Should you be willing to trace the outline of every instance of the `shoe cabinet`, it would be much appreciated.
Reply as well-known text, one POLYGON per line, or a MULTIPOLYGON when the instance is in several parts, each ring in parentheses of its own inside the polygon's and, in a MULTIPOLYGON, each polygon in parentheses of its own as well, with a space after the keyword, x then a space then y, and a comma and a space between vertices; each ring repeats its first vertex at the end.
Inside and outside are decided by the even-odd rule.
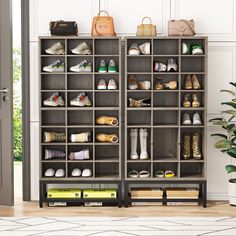
MULTIPOLYGON (((39 37, 40 85, 40 126, 41 130, 40 135, 40 205, 42 208, 43 202, 54 201, 56 200, 46 198, 47 184, 55 184, 59 183, 68 184, 116 184, 118 187, 118 197, 116 200, 120 206, 121 164, 121 139, 122 141, 121 129, 121 51, 120 47, 121 41, 119 37, 100 38, 86 37, 39 37), (43 101, 56 92, 60 92, 65 102, 65 106, 61 107, 52 107, 44 106, 43 101), (93 105, 89 107, 76 107, 70 105, 70 101, 79 95, 81 92, 86 92, 93 105), (117 73, 98 73, 99 64, 102 59, 107 63, 111 58, 115 61, 117 73), (118 118, 119 124, 116 126, 100 125, 96 124, 96 118, 100 116, 114 116, 118 118), (85 59, 92 64, 92 72, 71 72, 70 67, 76 65, 85 59), (82 55, 72 54, 71 50, 77 46, 80 42, 86 42, 91 48, 91 55, 82 55), (65 134, 65 141, 59 142, 45 142, 44 138, 45 132, 57 132, 65 134), (42 68, 59 59, 63 63, 65 68, 63 72, 44 72, 42 68), (65 49, 65 54, 61 55, 50 55, 44 52, 48 48, 57 42, 61 42, 65 49), (116 134, 119 138, 119 142, 115 143, 102 142, 96 141, 96 135, 101 133, 108 134, 116 134), (71 142, 71 134, 76 134, 91 131, 92 136, 90 142, 71 142), (97 85, 100 79, 104 79, 107 85, 110 79, 114 79, 118 88, 114 90, 97 90, 97 85), (70 160, 69 156, 71 152, 78 152, 86 149, 89 149, 89 159, 81 160, 70 160), (65 157, 45 160, 45 150, 54 150, 65 152, 65 157), (72 170, 78 167, 80 170, 89 169, 92 175, 88 177, 72 177, 72 170), (64 169, 64 176, 58 177, 45 177, 45 171, 51 167, 54 171, 60 169, 64 169)), ((66 202, 75 201, 67 198, 66 202)), ((81 199, 76 201, 84 202, 81 199)), ((93 200, 102 201, 101 199, 93 200)))
POLYGON ((183 199, 168 200, 164 195, 162 199, 131 199, 130 192, 133 187, 153 185, 172 184, 180 185, 182 184, 199 185, 200 193, 199 199, 195 200, 206 206, 206 101, 207 69, 207 37, 150 37, 146 38, 142 37, 126 37, 125 40, 125 138, 125 192, 126 206, 135 201, 161 201, 165 203, 169 201, 186 201, 183 199), (141 45, 147 42, 151 44, 150 55, 129 55, 128 51, 133 42, 141 45), (182 54, 182 43, 192 44, 197 43, 203 45, 203 55, 182 54), (158 72, 154 71, 154 64, 157 62, 167 65, 169 58, 174 58, 178 66, 178 70, 170 72, 164 71, 158 72), (145 81, 149 81, 151 85, 150 90, 130 90, 128 85, 131 74, 135 76, 137 82, 145 81), (192 123, 193 115, 197 112, 200 116, 202 123, 201 125, 183 125, 183 117, 184 113, 189 114, 192 123), (185 82, 188 75, 196 75, 200 84, 200 88, 196 89, 185 89, 185 82), (140 107, 130 107, 129 100, 131 98, 136 100, 150 98, 150 106, 140 107), (160 90, 156 90, 156 82, 159 78, 163 84, 173 81, 177 81, 177 87, 174 89, 164 88, 160 90), (197 147, 201 154, 201 158, 197 159, 193 157, 193 134, 198 133, 200 137, 197 142, 197 147), (184 138, 187 134, 190 138, 190 143, 188 146, 190 154, 189 158, 184 158, 184 138), (175 176, 168 178, 167 176, 157 177, 157 172, 164 172, 169 170, 173 172, 175 176), (192 107, 192 98, 195 93, 201 105, 196 108, 192 107), (140 132, 144 128, 147 134, 146 144, 142 144, 140 132), (190 97, 191 106, 187 109, 183 104, 186 94, 190 97), (148 159, 140 159, 141 149, 147 151, 148 159), (133 150, 137 151, 138 157, 131 158, 133 150), (136 140, 132 136, 135 129, 137 133, 136 140), (151 176, 143 175, 143 171, 148 172, 151 176))

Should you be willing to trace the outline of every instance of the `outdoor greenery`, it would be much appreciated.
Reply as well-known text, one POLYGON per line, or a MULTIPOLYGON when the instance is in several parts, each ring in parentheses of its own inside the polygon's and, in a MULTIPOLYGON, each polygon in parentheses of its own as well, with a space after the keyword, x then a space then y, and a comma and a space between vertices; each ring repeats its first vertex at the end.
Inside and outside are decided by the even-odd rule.
POLYGON ((21 52, 19 48, 15 49, 13 49, 13 139, 14 149, 13 147, 14 160, 21 161, 22 161, 23 152, 22 145, 22 114, 21 93, 21 85, 20 87, 21 81, 21 52))
MULTIPOLYGON (((221 116, 210 120, 214 125, 219 126, 221 127, 223 132, 221 133, 216 133, 211 135, 220 138, 215 144, 215 147, 219 149, 222 153, 226 153, 229 157, 236 158, 236 127, 235 123, 236 119, 236 94, 235 89, 233 90, 221 90, 221 92, 230 94, 232 97, 231 101, 222 102, 221 105, 226 105, 231 108, 228 109, 230 110, 225 110, 221 111, 221 116)), ((227 172, 229 173, 236 172, 236 166, 234 165, 226 165, 225 167, 227 172)), ((236 83, 230 82, 230 86, 231 84, 234 88, 236 87, 236 83)))

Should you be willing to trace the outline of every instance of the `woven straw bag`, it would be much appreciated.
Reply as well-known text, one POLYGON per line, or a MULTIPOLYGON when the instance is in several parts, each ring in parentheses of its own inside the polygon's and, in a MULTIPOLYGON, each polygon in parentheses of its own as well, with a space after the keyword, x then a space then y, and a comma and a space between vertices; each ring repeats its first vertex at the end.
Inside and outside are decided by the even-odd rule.
POLYGON ((145 16, 142 20, 142 24, 138 25, 137 28, 136 36, 156 36, 157 34, 156 25, 153 25, 150 17, 145 16), (150 23, 148 24, 144 24, 144 20, 146 19, 149 19, 150 23))

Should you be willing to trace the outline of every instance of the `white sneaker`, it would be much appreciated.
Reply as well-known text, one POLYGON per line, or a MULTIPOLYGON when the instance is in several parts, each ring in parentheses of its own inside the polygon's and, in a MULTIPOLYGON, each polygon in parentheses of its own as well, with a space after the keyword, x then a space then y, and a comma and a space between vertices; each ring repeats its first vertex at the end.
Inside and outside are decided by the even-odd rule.
POLYGON ((183 117, 182 124, 185 125, 191 125, 192 124, 190 118, 189 114, 185 113, 184 112, 183 117))
POLYGON ((91 55, 92 53, 90 47, 86 42, 81 42, 83 43, 79 43, 75 48, 70 51, 73 53, 79 55, 91 55))
POLYGON ((45 50, 45 51, 47 54, 56 55, 60 55, 65 54, 64 46, 63 46, 61 42, 57 42, 52 45, 52 46, 45 50))
POLYGON ((202 123, 199 113, 195 113, 193 116, 193 125, 202 125, 202 123))
POLYGON ((117 87, 116 83, 114 79, 110 79, 108 85, 108 90, 116 90, 117 88, 117 87))
POLYGON ((65 176, 65 172, 64 169, 58 169, 55 174, 55 177, 60 178, 65 176))
POLYGON ((44 174, 45 177, 52 177, 56 174, 55 173, 54 169, 50 168, 46 170, 44 174))
POLYGON ((55 93, 54 93, 48 98, 43 101, 43 105, 46 106, 56 107, 59 106, 64 106, 65 104, 61 94, 57 92, 55 93))
POLYGON ((63 62, 59 61, 61 60, 56 60, 56 61, 52 63, 47 66, 45 66, 43 67, 43 71, 48 72, 64 72, 65 67, 63 62))
POLYGON ((89 169, 84 169, 82 173, 82 177, 91 177, 92 175, 92 171, 89 169))
POLYGON ((92 72, 92 67, 91 63, 88 63, 87 60, 84 60, 78 64, 74 66, 70 67, 70 71, 75 72, 92 72))
POLYGON ((73 177, 80 177, 82 173, 80 169, 78 168, 76 168, 72 170, 71 175, 73 177))
POLYGON ((150 45, 152 45, 148 42, 144 43, 141 45, 139 47, 140 50, 143 55, 150 55, 150 45))
POLYGON ((106 90, 107 88, 106 83, 104 79, 100 79, 98 83, 97 88, 99 90, 106 90))
POLYGON ((132 43, 128 51, 128 54, 131 55, 139 55, 140 54, 140 50, 137 43, 132 43))
POLYGON ((70 101, 70 105, 73 106, 85 107, 86 106, 92 106, 92 104, 86 93, 82 92, 83 93, 80 93, 77 97, 70 101))

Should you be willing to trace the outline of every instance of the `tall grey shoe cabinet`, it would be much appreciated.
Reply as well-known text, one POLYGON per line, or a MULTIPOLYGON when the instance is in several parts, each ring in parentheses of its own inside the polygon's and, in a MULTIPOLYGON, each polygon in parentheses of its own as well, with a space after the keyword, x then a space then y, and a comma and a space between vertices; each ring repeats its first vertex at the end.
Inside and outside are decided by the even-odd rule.
POLYGON ((132 199, 130 195, 132 188, 152 186, 156 187, 164 185, 169 187, 171 183, 178 186, 185 184, 192 186, 195 184, 199 185, 200 193, 199 199, 191 200, 201 203, 206 207, 206 104, 207 58, 207 37, 156 37, 152 38, 138 37, 125 37, 125 79, 126 81, 125 90, 125 192, 126 206, 133 202, 142 202, 159 201, 164 203, 182 201, 189 201, 185 199, 168 199, 164 194, 162 199, 132 199), (140 156, 140 146, 139 129, 147 129, 147 147, 148 159, 142 160, 139 158, 134 160, 130 158, 131 150, 131 139, 130 134, 132 129, 138 130, 138 140, 137 151, 140 156), (201 160, 195 160, 192 155, 187 161, 183 157, 184 135, 188 134, 192 137, 195 132, 200 133, 201 139, 201 143, 200 147, 202 155, 201 160), (154 72, 154 62, 159 62, 167 65, 168 58, 174 58, 178 65, 178 71, 174 72, 154 72), (151 45, 151 50, 150 55, 129 55, 128 51, 132 43, 136 43, 140 45, 148 41, 151 45), (204 49, 204 55, 182 55, 182 43, 186 43, 190 45, 193 43, 200 43, 204 49), (151 85, 151 90, 129 90, 128 83, 128 77, 133 74, 138 82, 145 81, 150 81, 151 85), (184 85, 187 75, 192 75, 195 74, 199 80, 201 88, 197 90, 186 90, 184 85), (193 114, 198 112, 202 121, 202 125, 182 125, 182 118, 184 113, 189 114, 192 120, 193 114), (200 101, 200 107, 196 108, 183 108, 183 101, 186 94, 189 94, 192 102, 192 95, 196 93, 200 101), (157 78, 162 79, 163 83, 167 83, 170 81, 177 81, 178 87, 174 90, 169 89, 155 90, 155 82, 157 78), (147 98, 151 99, 151 103, 149 107, 129 107, 129 98, 137 100, 147 98), (156 177, 158 171, 166 171, 169 170, 174 171, 174 177, 170 178, 164 177, 160 178, 156 177), (144 170, 151 174, 148 178, 141 174, 138 177, 135 173, 139 173, 144 170))
POLYGON ((103 184, 113 184, 117 186, 117 191, 118 195, 116 199, 107 200, 101 199, 92 199, 93 202, 100 201, 105 202, 116 201, 120 207, 121 201, 121 102, 121 61, 120 37, 99 38, 87 37, 39 37, 40 47, 39 51, 40 59, 40 117, 40 190, 40 207, 42 207, 44 202, 65 202, 69 203, 74 202, 81 203, 90 201, 90 199, 51 199, 47 197, 47 185, 52 184, 92 184, 99 187, 103 184), (43 105, 43 101, 55 92, 61 93, 65 103, 65 107, 47 107, 43 105), (92 103, 92 107, 75 107, 70 105, 70 101, 79 95, 82 92, 86 92, 92 103), (70 67, 79 63, 85 59, 92 64, 92 73, 76 73, 70 71, 70 67), (111 58, 116 62, 117 73, 99 73, 98 70, 100 62, 103 58, 107 64, 111 58), (92 138, 91 142, 81 143, 72 143, 70 138, 72 134, 82 133, 86 131, 92 131, 92 138), (44 72, 42 68, 59 59, 65 64, 65 71, 60 73, 50 72, 44 72), (44 132, 54 132, 65 133, 66 139, 62 142, 44 142, 44 132), (119 122, 118 126, 97 125, 95 119, 100 116, 114 116, 118 118, 119 122), (58 41, 62 43, 65 47, 65 55, 49 55, 44 51, 58 41), (82 42, 86 42, 90 47, 92 51, 92 55, 75 55, 70 51, 82 42), (117 134, 120 142, 116 143, 98 142, 95 137, 98 133, 113 134, 117 134), (68 155, 72 152, 77 152, 85 149, 89 149, 90 158, 85 160, 70 160, 68 155), (97 90, 97 86, 100 79, 104 79, 107 85, 110 79, 114 79, 117 85, 117 89, 113 90, 97 90), (57 150, 65 152, 65 157, 45 160, 45 150, 57 150), (82 171, 89 168, 92 172, 92 177, 73 177, 71 173, 76 167, 82 171), (50 168, 55 170, 62 169, 66 172, 63 177, 45 177, 45 171, 50 168))

